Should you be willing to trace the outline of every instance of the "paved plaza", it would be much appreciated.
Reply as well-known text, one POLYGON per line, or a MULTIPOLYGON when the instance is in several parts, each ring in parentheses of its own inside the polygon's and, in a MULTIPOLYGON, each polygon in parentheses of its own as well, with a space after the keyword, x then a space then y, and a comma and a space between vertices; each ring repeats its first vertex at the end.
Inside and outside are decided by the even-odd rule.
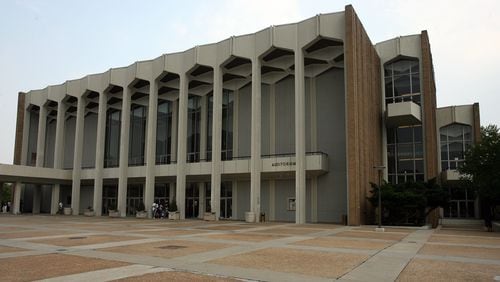
POLYGON ((352 281, 483 281, 500 280, 500 234, 468 229, 439 228, 434 230, 395 228, 387 228, 384 233, 374 231, 374 227, 354 227, 324 224, 312 224, 300 225, 285 223, 273 223, 249 224, 237 221, 208 222, 197 220, 178 221, 138 219, 133 218, 115 219, 103 217, 25 215, 21 216, 0 215, 0 281, 109 281, 113 280, 128 281, 329 281, 333 280, 352 281))

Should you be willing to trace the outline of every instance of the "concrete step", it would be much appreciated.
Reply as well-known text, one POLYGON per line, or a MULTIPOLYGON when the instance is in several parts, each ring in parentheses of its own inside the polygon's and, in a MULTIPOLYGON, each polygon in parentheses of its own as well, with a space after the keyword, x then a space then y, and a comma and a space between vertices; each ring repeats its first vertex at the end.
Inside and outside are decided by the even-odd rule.
POLYGON ((461 219, 447 218, 444 218, 440 219, 440 224, 444 226, 483 226, 484 224, 484 220, 480 219, 461 219))

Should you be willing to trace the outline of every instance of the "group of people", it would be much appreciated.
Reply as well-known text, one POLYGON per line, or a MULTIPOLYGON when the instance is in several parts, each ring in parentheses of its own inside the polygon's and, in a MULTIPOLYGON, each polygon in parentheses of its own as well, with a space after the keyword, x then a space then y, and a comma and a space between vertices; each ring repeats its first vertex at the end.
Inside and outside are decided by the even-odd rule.
POLYGON ((157 218, 161 219, 164 218, 168 218, 168 207, 164 200, 161 200, 158 204, 157 202, 153 202, 152 207, 151 206, 153 218, 157 218))

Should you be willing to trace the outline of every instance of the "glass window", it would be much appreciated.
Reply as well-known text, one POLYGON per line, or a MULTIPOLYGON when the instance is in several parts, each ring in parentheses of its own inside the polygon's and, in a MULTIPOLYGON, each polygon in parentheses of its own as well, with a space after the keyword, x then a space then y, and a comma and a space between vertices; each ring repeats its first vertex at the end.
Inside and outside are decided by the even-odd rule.
POLYGON ((415 59, 401 59, 394 62, 384 65, 384 77, 386 103, 393 103, 411 101, 420 104, 421 99, 420 94, 419 62, 415 59))
POLYGON ((171 156, 172 116, 172 101, 163 101, 158 105, 157 124, 156 152, 156 164, 169 164, 171 161, 171 156))
POLYGON ((201 114, 201 97, 194 95, 190 95, 188 101, 188 125, 187 156, 187 162, 198 162, 200 159, 200 136, 201 114))
POLYGON ((405 143, 412 142, 413 140, 413 127, 398 127, 397 130, 397 142, 400 143, 405 143))
POLYGON ((442 170, 453 169, 457 169, 460 164, 464 161, 464 155, 466 150, 470 147, 471 143, 471 126, 467 125, 459 124, 451 124, 440 129, 441 158, 441 162, 442 170))
POLYGON ((104 167, 117 167, 119 163, 119 154, 120 140, 121 112, 120 110, 110 109, 107 112, 106 129, 105 152, 104 167))
POLYGON ((139 105, 133 105, 131 109, 129 140, 129 166, 139 166, 144 165, 145 139, 146 117, 146 107, 139 105))
POLYGON ((387 130, 387 137, 388 143, 387 147, 388 167, 388 173, 392 175, 388 180, 390 182, 394 184, 401 183, 407 181, 420 181, 424 179, 423 158, 422 128, 421 126, 420 126, 403 126, 405 127, 391 128, 387 130))

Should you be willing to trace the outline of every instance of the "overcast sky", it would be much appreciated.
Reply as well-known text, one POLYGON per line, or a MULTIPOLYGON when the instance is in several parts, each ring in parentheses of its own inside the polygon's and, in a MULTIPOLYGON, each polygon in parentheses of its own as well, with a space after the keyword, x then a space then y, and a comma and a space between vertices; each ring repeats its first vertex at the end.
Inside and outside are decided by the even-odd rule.
POLYGON ((426 28, 429 33, 435 69, 438 106, 480 103, 482 124, 500 124, 500 1, 421 1, 341 1, 333 0, 317 1, 279 0, 163 1, 85 0, 78 1, 56 0, 9 1, 5 0, 0 3, 0 163, 12 163, 14 143, 17 99, 17 92, 44 88, 48 85, 59 84, 71 79, 80 78, 88 74, 103 72, 112 67, 126 66, 138 60, 152 59, 162 54, 185 50, 193 46, 220 41, 230 36, 251 33, 272 25, 294 22, 322 13, 343 11, 346 4, 352 3, 373 43, 403 35, 419 33, 426 28))

